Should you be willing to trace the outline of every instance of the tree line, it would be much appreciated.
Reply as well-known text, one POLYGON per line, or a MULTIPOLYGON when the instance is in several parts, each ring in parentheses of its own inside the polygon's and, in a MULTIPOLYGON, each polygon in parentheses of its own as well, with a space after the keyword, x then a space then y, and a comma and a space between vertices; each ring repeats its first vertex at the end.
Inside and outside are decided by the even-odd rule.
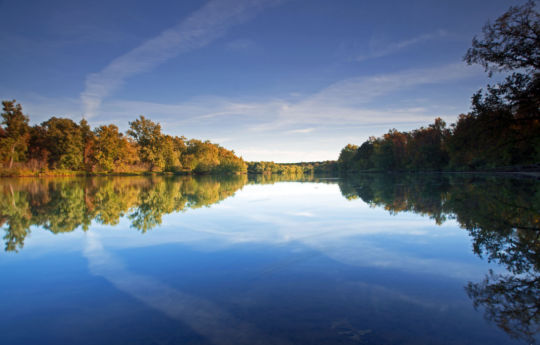
POLYGON ((316 173, 317 174, 333 174, 338 170, 335 161, 310 162, 292 163, 276 163, 272 161, 261 161, 259 162, 248 162, 247 170, 249 174, 256 174, 267 175, 271 174, 284 175, 299 175, 316 173))
POLYGON ((0 171, 0 175, 19 175, 56 174, 79 172, 106 173, 117 172, 165 172, 191 174, 234 174, 247 173, 247 164, 233 152, 210 142, 163 134, 161 130, 161 125, 142 116, 129 123, 129 129, 125 134, 120 132, 117 126, 113 124, 99 126, 92 130, 87 121, 83 119, 78 123, 68 118, 52 117, 41 124, 29 126, 29 117, 23 113, 22 106, 14 101, 2 101, 3 109, 0 130, 0 161, 3 167, 0 171))
POLYGON ((371 137, 359 146, 349 144, 342 149, 338 161, 340 171, 429 171, 452 170, 487 170, 499 168, 523 167, 531 165, 537 169, 540 162, 540 15, 535 9, 535 3, 530 1, 519 7, 512 7, 493 23, 484 26, 482 39, 475 37, 463 60, 470 64, 481 64, 490 76, 496 72, 503 72, 507 75, 503 81, 479 91, 472 96, 471 111, 458 117, 457 122, 449 126, 440 118, 435 119, 434 123, 426 127, 407 132, 392 129, 381 137, 371 137))

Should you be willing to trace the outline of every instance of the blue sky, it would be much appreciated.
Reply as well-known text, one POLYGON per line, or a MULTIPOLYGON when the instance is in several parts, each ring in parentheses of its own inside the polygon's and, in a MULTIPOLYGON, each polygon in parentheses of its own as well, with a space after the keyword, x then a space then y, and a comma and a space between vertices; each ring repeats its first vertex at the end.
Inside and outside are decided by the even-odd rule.
POLYGON ((279 162, 336 159, 341 148, 348 143, 360 144, 370 136, 380 136, 392 128, 407 130, 428 125, 438 115, 450 123, 469 109, 471 94, 491 81, 479 66, 468 66, 461 60, 473 38, 489 19, 494 20, 512 5, 520 5, 523 1, 460 1, 258 0, 161 1, 84 1, 70 0, 26 1, 0 0, 0 100, 16 99, 35 124, 54 116, 70 117, 78 122, 84 115, 94 127, 112 122, 125 131, 129 123, 141 114, 161 123, 165 133, 210 140, 233 150, 248 160, 272 160, 279 162))

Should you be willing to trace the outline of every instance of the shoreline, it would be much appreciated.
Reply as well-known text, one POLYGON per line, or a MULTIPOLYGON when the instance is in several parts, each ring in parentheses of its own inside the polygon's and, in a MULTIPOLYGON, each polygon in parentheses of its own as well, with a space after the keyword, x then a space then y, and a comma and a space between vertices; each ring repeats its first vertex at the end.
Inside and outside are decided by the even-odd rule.
POLYGON ((126 176, 124 177, 135 176, 228 176, 247 175, 247 173, 214 174, 199 174, 188 172, 116 172, 106 173, 100 172, 68 171, 49 171, 45 172, 37 172, 18 174, 13 174, 0 172, 0 178, 36 178, 59 177, 119 177, 126 176))
MULTIPOLYGON (((4 174, 0 173, 0 179, 5 178, 32 178, 67 177, 130 177, 139 176, 143 177, 160 176, 191 176, 195 177, 206 176, 238 176, 242 175, 251 176, 276 175, 297 175, 295 174, 288 174, 270 173, 272 174, 244 172, 246 173, 218 174, 199 174, 188 172, 120 172, 102 173, 75 171, 48 171, 44 173, 40 172, 19 174, 4 174)), ((362 171, 330 174, 326 173, 314 173, 314 175, 335 175, 331 178, 339 178, 361 174, 408 174, 412 175, 433 174, 466 175, 478 175, 501 176, 521 178, 529 178, 540 179, 540 170, 523 171, 517 170, 513 171, 487 170, 480 170, 476 171, 473 170, 469 171, 362 171)))

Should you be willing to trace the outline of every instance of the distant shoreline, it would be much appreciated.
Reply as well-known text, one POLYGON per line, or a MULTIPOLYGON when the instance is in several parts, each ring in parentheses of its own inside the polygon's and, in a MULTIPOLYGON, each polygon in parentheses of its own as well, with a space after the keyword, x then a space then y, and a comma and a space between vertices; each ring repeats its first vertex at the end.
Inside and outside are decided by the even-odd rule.
MULTIPOLYGON (((212 174, 199 174, 191 172, 152 172, 148 171, 140 172, 135 171, 131 172, 97 172, 75 171, 62 170, 58 171, 53 170, 44 172, 33 172, 25 171, 21 173, 14 171, 0 171, 0 178, 36 178, 59 177, 123 177, 144 176, 148 177, 153 176, 194 176, 198 177, 203 176, 226 176, 245 175, 249 176, 268 175, 296 175, 298 174, 276 173, 270 173, 266 172, 262 173, 246 172, 248 173, 212 174)), ((333 173, 323 172, 318 173, 314 172, 315 175, 336 175, 332 178, 339 178, 345 176, 353 176, 357 174, 409 174, 413 175, 418 174, 465 174, 470 175, 474 174, 487 175, 496 175, 520 177, 526 177, 540 179, 540 168, 536 168, 531 170, 479 170, 457 171, 379 171, 370 170, 362 171, 337 172, 333 173)))

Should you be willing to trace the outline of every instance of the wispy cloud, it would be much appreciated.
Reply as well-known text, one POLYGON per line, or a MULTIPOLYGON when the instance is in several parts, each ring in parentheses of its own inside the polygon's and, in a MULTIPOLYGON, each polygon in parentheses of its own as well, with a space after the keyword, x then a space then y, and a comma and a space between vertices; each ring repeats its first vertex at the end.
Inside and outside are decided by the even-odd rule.
POLYGON ((129 52, 115 59, 100 72, 92 74, 87 77, 85 90, 81 95, 85 115, 92 118, 97 112, 104 98, 108 96, 124 82, 126 78, 150 70, 156 66, 182 53, 194 50, 207 45, 224 34, 228 28, 241 23, 251 18, 267 6, 278 4, 281 0, 212 0, 177 25, 164 31, 159 35, 143 43, 129 52))
POLYGON ((439 31, 424 34, 408 39, 397 42, 386 44, 384 46, 374 47, 370 49, 371 51, 367 54, 356 57, 356 61, 362 61, 374 58, 386 56, 407 48, 414 45, 422 43, 439 38, 447 36, 449 34, 444 30, 437 30, 439 31))
POLYGON ((131 272, 125 268, 124 263, 105 249, 98 236, 89 232, 86 237, 86 246, 84 250, 84 255, 88 260, 89 269, 92 274, 103 277, 111 283, 119 290, 131 296, 137 300, 173 319, 189 325, 192 329, 207 338, 214 344, 220 345, 255 344, 263 345, 270 344, 290 344, 286 339, 275 339, 272 335, 262 333, 251 324, 236 318, 211 301, 190 294, 176 289, 154 278, 131 272))
POLYGON ((313 132, 316 129, 312 127, 313 128, 309 128, 297 129, 287 131, 287 133, 294 134, 305 134, 313 132))
MULTIPOLYGON (((338 152, 347 142, 359 143, 371 135, 380 135, 392 127, 402 130, 407 130, 430 123, 436 115, 448 121, 454 121, 456 116, 468 110, 468 98, 463 98, 462 104, 447 97, 446 90, 449 85, 457 85, 468 79, 473 79, 484 75, 482 70, 462 63, 455 63, 436 67, 404 70, 399 72, 349 78, 337 81, 310 95, 280 98, 230 98, 215 96, 200 96, 181 103, 173 104, 112 99, 103 101, 108 113, 95 115, 90 122, 94 126, 112 122, 123 130, 136 114, 143 114, 162 124, 166 132, 175 135, 184 135, 190 138, 203 138, 222 143, 226 137, 227 145, 248 160, 309 161, 324 159, 335 159, 338 152), (429 96, 422 99, 407 97, 408 93, 421 94, 429 89, 429 96), (437 89, 442 91, 440 97, 435 94, 437 89)), ((54 109, 54 100, 22 100, 34 119, 33 110, 54 109)), ((70 104, 70 112, 80 116, 76 110, 76 101, 63 103, 70 104)), ((63 115, 55 111, 45 115, 63 115)))
POLYGON ((311 218, 316 216, 311 212, 290 212, 286 214, 288 214, 292 216, 303 217, 307 217, 311 218))
MULTIPOLYGON (((389 99, 384 102, 387 106, 382 106, 377 100, 384 96, 389 96, 399 91, 406 91, 418 86, 443 84, 477 76, 482 74, 481 69, 468 66, 462 63, 457 63, 433 68, 413 69, 390 74, 351 78, 339 81, 308 97, 299 102, 293 103, 284 101, 278 106, 274 103, 265 106, 270 106, 276 115, 273 119, 252 127, 252 130, 262 131, 301 124, 333 125, 386 123, 415 122, 426 120, 426 109, 418 106, 408 107, 399 107, 395 99, 389 99)), ((429 114, 432 118, 435 114, 429 114)))
MULTIPOLYGON (((444 238, 455 239, 463 238, 463 232, 455 221, 449 221, 440 227, 433 224, 433 219, 415 214, 400 213, 392 217, 381 217, 387 212, 383 209, 371 207, 360 199, 348 201, 343 198, 335 181, 324 183, 278 183, 274 185, 248 185, 233 198, 228 199, 212 208, 215 220, 205 220, 203 215, 171 214, 164 219, 164 225, 160 230, 161 236, 148 239, 127 238, 110 231, 101 231, 104 242, 121 248, 155 245, 162 243, 196 243, 200 245, 209 244, 223 248, 241 243, 258 243, 272 246, 290 243, 300 243, 338 262, 353 266, 394 268, 407 272, 419 272, 463 279, 477 276, 485 270, 486 266, 464 262, 462 253, 439 259, 432 258, 429 254, 421 255, 413 249, 418 245, 429 248, 429 243, 443 243, 444 238), (384 244, 388 236, 403 239, 414 246, 390 251, 384 244), (243 226, 233 230, 222 221, 216 219, 243 219, 243 226), (180 217, 182 231, 177 230, 180 217), (303 203, 307 195, 310 203, 303 203), (282 209, 291 209, 284 213, 282 209), (261 195, 268 199, 261 200, 261 195), (352 212, 344 212, 345 208, 352 212)), ((131 291, 141 290, 142 285, 128 283, 121 271, 116 269, 110 260, 102 260, 90 250, 91 271, 100 275, 104 274, 95 270, 94 263, 100 264, 97 268, 108 273, 115 285, 118 280, 131 291)), ((195 304, 191 303, 186 308, 183 304, 178 308, 185 309, 195 304)), ((161 309, 167 310, 172 307, 168 304, 161 309)), ((158 294, 147 293, 153 297, 158 294)))
POLYGON ((349 78, 337 81, 315 93, 301 97, 281 98, 229 98, 214 96, 197 97, 179 104, 168 104, 123 100, 106 101, 107 116, 97 116, 91 120, 94 124, 108 123, 114 118, 121 129, 137 114, 144 114, 159 122, 172 134, 214 140, 225 137, 233 138, 226 144, 247 159, 286 161, 333 159, 340 148, 348 142, 361 142, 371 135, 379 135, 393 127, 402 130, 407 130, 430 123, 437 115, 448 121, 453 121, 458 113, 467 111, 469 101, 465 97, 462 104, 456 104, 454 100, 448 100, 446 94, 433 98, 433 90, 484 75, 482 69, 469 66, 463 63, 456 63, 436 67, 404 70, 399 72, 349 78), (430 97, 423 101, 413 101, 405 95, 425 91, 428 85, 431 92, 430 97))
POLYGON ((162 104, 149 102, 117 100, 106 103, 108 111, 106 122, 111 118, 122 119, 131 119, 134 114, 141 113, 167 122, 168 126, 180 125, 184 126, 222 121, 234 117, 242 117, 242 123, 256 132, 279 129, 292 133, 311 133, 321 125, 358 125, 387 124, 403 122, 414 122, 425 120, 426 116, 433 117, 429 109, 419 104, 403 107, 392 95, 426 85, 442 85, 482 75, 482 70, 462 63, 458 63, 429 68, 404 70, 396 73, 350 78, 338 81, 313 94, 294 101, 286 99, 262 99, 253 101, 218 97, 201 97, 179 104, 162 104), (384 102, 379 101, 384 98, 384 102))

